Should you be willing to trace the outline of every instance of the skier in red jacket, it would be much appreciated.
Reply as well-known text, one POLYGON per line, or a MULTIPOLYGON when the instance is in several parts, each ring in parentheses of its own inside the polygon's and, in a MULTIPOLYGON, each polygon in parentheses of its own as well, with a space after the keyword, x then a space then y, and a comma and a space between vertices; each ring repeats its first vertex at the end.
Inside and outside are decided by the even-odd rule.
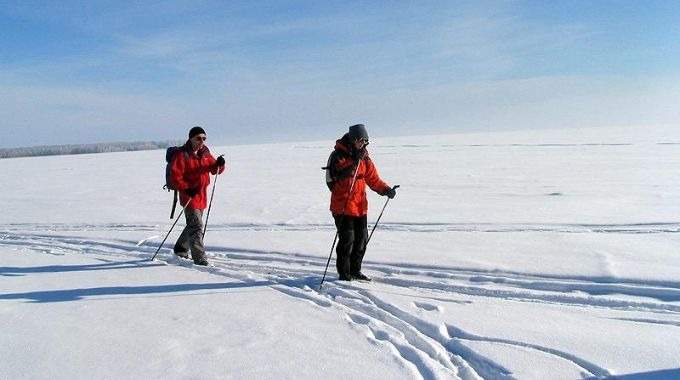
POLYGON ((339 238, 336 250, 337 258, 336 265, 340 280, 349 281, 354 279, 371 281, 360 271, 368 237, 367 222, 368 203, 365 189, 367 185, 378 194, 394 198, 396 191, 380 179, 378 172, 368 154, 366 147, 369 142, 367 130, 363 124, 358 124, 349 127, 349 132, 336 142, 335 148, 328 159, 326 183, 332 192, 330 210, 334 218, 339 238))
POLYGON ((225 161, 223 157, 214 158, 205 144, 207 138, 204 129, 196 125, 189 132, 189 139, 181 150, 175 153, 170 164, 170 175, 173 186, 179 191, 181 205, 186 206, 185 210, 186 226, 174 246, 174 254, 183 258, 188 258, 189 250, 195 265, 208 265, 203 244, 203 225, 202 218, 203 212, 207 205, 207 188, 210 182, 210 172, 214 175, 223 173, 225 169, 225 161))

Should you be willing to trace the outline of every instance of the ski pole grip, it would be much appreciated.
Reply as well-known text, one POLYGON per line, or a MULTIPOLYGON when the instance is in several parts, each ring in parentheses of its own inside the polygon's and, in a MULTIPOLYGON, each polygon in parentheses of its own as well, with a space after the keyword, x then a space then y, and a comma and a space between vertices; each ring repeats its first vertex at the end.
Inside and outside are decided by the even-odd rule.
MULTIPOLYGON (((223 157, 225 156, 224 152, 223 154, 220 154, 217 158, 223 157)), ((220 170, 218 170, 215 175, 216 176, 220 174, 219 171, 220 170)), ((226 170, 226 161, 225 163, 225 172, 226 170)))

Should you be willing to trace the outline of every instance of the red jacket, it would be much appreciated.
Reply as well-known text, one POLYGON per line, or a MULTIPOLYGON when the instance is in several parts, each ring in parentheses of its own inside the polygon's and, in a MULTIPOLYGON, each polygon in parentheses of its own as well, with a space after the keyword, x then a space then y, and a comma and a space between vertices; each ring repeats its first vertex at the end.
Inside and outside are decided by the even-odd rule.
POLYGON ((384 195, 390 188, 379 176, 378 172, 364 147, 360 152, 354 150, 346 134, 344 137, 336 141, 335 150, 329 160, 329 170, 333 180, 330 209, 334 215, 346 215, 358 217, 367 215, 368 209, 368 203, 366 193, 366 185, 379 194, 384 195), (356 179, 350 195, 350 188, 356 171, 356 179))
POLYGON ((218 167, 216 163, 216 159, 211 155, 209 150, 205 145, 195 153, 191 151, 190 142, 187 142, 182 150, 178 151, 172 158, 170 166, 170 174, 173 187, 179 190, 180 200, 180 205, 185 206, 189 200, 189 196, 184 192, 188 189, 195 188, 199 189, 198 194, 191 199, 191 203, 186 207, 194 209, 205 209, 207 206, 207 188, 210 183, 210 177, 209 173, 215 174, 224 172, 225 166, 218 167))

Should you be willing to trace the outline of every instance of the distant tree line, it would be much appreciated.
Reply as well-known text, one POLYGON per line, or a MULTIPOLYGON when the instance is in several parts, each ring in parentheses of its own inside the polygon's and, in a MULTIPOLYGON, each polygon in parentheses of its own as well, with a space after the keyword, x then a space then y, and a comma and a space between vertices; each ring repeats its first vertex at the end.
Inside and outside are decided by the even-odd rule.
POLYGON ((0 158, 8 158, 57 155, 66 155, 98 153, 132 151, 162 149, 172 146, 184 144, 184 141, 178 141, 168 140, 166 141, 119 142, 107 143, 81 144, 40 146, 13 148, 6 148, 0 149, 0 158))

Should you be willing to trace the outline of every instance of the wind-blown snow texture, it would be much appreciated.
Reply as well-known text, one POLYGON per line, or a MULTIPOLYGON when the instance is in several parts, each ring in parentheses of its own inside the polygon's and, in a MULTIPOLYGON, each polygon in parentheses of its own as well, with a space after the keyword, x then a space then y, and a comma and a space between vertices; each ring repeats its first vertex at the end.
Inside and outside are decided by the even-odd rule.
MULTIPOLYGON (((167 230, 171 197, 160 189, 164 181, 164 151, 156 151, 0 160, 2 219, 0 223, 0 378, 422 378, 426 379, 529 378, 680 378, 680 192, 680 134, 672 129, 609 129, 498 133, 374 139, 369 148, 383 179, 402 188, 388 207, 365 256, 365 272, 374 278, 373 284, 337 282, 332 262, 329 281, 317 292, 334 233, 322 170, 334 141, 274 145, 213 147, 213 153, 226 153, 230 170, 218 179, 206 242, 212 267, 203 268, 171 256, 170 246, 180 231, 175 230, 156 261, 148 261, 167 230)), ((386 198, 370 194, 369 224, 375 219, 386 198)))

